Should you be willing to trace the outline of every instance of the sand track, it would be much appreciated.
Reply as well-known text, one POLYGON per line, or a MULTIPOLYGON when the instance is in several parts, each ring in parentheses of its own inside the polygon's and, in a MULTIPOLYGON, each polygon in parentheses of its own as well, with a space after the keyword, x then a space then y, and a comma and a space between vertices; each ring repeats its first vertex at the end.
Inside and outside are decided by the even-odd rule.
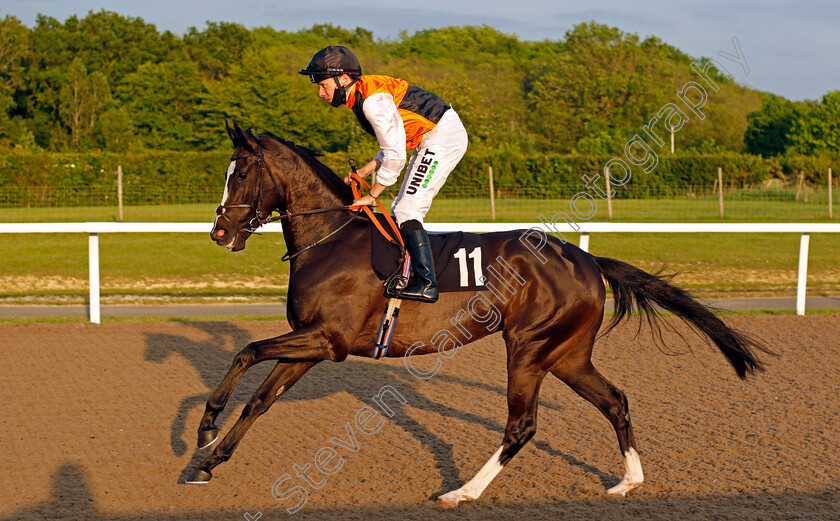
MULTIPOLYGON (((356 359, 319 365, 257 421, 230 461, 217 468, 213 482, 202 487, 179 484, 206 452, 193 451, 196 426, 210 389, 220 381, 235 351, 251 341, 288 331, 288 325, 263 322, 207 323, 136 323, 0 325, 3 405, 0 420, 6 443, 0 470, 0 519, 192 520, 241 519, 262 513, 261 519, 286 519, 295 499, 277 501, 271 487, 285 473, 292 477, 281 490, 303 483, 292 468, 312 462, 317 451, 335 437, 347 438, 345 426, 384 384, 398 390, 408 402, 375 434, 356 433, 359 451, 337 450, 344 466, 325 479, 320 489, 309 486, 307 503, 292 519, 658 519, 839 519, 840 497, 840 320, 839 315, 726 317, 728 321, 765 339, 782 357, 766 358, 768 371, 746 382, 740 382, 721 356, 671 318, 690 345, 668 335, 671 350, 688 354, 667 357, 644 335, 634 341, 635 324, 624 326, 596 345, 595 366, 627 393, 647 483, 625 500, 608 497, 603 491, 618 482, 623 468, 613 430, 599 412, 550 375, 542 387, 538 434, 475 502, 453 511, 440 509, 428 498, 461 485, 473 475, 500 444, 506 415, 504 349, 500 335, 465 347, 428 382, 414 379, 399 360, 356 359)), ((270 367, 263 363, 241 382, 219 424, 225 433, 270 367)))

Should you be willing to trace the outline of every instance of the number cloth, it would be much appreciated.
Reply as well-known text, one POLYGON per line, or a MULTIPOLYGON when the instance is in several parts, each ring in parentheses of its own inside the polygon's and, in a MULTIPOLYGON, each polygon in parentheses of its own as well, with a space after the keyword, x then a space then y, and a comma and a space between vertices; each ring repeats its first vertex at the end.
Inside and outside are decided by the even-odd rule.
MULTIPOLYGON (((438 290, 442 292, 467 291, 482 291, 488 289, 480 280, 482 276, 491 277, 486 268, 489 262, 493 260, 492 253, 487 251, 482 242, 480 234, 470 234, 461 232, 451 233, 428 233, 434 261, 438 290)), ((398 247, 388 241, 372 225, 371 230, 371 265, 380 280, 386 280, 401 266, 398 247)), ((386 226, 384 218, 380 213, 374 215, 386 226)))

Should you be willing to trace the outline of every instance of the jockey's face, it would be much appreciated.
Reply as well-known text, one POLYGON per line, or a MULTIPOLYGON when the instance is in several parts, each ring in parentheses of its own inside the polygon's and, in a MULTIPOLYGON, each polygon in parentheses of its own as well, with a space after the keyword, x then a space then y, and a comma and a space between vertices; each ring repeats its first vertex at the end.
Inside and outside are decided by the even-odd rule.
MULTIPOLYGON (((319 97, 323 99, 328 103, 332 102, 334 93, 337 87, 334 78, 327 78, 317 83, 319 89, 318 92, 319 97)), ((342 74, 338 79, 342 86, 346 86, 350 84, 352 80, 348 75, 342 74)))

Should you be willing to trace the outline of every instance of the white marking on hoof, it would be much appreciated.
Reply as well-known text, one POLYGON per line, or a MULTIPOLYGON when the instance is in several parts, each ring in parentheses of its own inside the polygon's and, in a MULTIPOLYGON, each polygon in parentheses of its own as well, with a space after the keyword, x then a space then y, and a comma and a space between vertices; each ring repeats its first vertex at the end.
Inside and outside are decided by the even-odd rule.
POLYGON ((440 506, 450 508, 454 508, 458 506, 460 502, 474 500, 474 497, 470 497, 460 489, 451 491, 438 497, 436 503, 440 506))
POLYGON ((625 497, 626 493, 640 486, 644 482, 644 477, 638 453, 632 447, 625 454, 625 475, 621 482, 615 486, 607 490, 607 494, 625 497))
POLYGON ((196 480, 195 481, 187 479, 185 482, 187 484, 208 484, 209 482, 210 481, 206 481, 196 480))
POLYGON ((437 498, 437 504, 446 507, 457 507, 460 502, 473 500, 478 498, 483 491, 502 469, 503 467, 499 462, 499 460, 503 447, 500 447, 479 471, 473 479, 460 488, 442 495, 437 498))

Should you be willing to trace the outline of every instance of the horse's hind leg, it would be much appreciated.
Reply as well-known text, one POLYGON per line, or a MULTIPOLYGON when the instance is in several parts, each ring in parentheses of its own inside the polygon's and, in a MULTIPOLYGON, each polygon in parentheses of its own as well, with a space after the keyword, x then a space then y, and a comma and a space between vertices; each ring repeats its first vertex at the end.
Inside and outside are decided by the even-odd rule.
POLYGON ((601 375, 588 359, 581 363, 574 363, 564 360, 552 368, 551 372, 568 385, 578 394, 597 407, 612 424, 617 434, 620 449, 625 459, 625 474, 621 482, 606 491, 610 494, 624 496, 629 491, 641 485, 644 479, 643 473, 633 434, 626 395, 601 375))
POLYGON ((247 431, 257 418, 268 410, 272 404, 318 362, 310 362, 288 363, 279 362, 253 395, 232 428, 208 458, 198 466, 187 480, 186 483, 207 483, 212 477, 211 470, 221 463, 228 460, 247 431))
POLYGON ((437 497, 437 504, 454 508, 459 502, 477 499, 483 491, 502 469, 529 440, 535 435, 537 427, 536 421, 539 389, 545 373, 534 364, 513 362, 508 368, 508 407, 509 411, 503 444, 470 481, 458 489, 437 497))

